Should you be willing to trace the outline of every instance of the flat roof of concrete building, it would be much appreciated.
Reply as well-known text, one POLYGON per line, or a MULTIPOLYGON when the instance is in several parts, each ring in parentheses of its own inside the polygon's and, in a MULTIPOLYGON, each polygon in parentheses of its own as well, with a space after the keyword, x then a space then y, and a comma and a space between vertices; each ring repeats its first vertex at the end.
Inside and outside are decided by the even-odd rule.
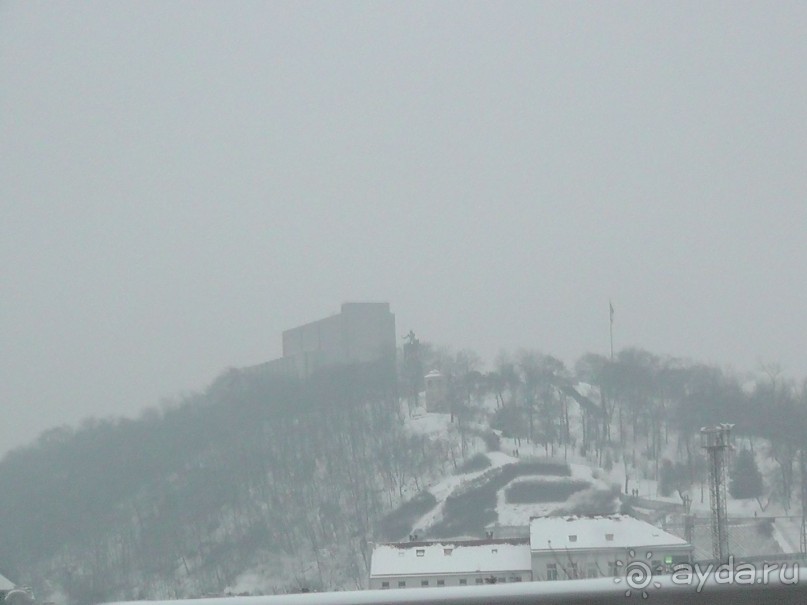
POLYGON ((689 547, 686 541, 651 524, 627 515, 535 517, 530 520, 530 542, 532 551, 578 550, 593 549, 672 546, 677 547, 689 547))
POLYGON ((505 572, 523 572, 527 573, 531 571, 531 559, 529 541, 525 539, 508 539, 470 540, 446 540, 431 542, 419 542, 380 544, 374 548, 371 560, 371 577, 465 574, 493 574, 505 572))

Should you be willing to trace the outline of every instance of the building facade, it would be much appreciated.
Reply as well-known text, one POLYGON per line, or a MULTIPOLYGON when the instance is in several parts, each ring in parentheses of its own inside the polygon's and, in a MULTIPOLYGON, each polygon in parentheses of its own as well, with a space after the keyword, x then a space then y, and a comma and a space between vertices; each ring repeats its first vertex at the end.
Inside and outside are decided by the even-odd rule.
POLYGON ((692 547, 686 541, 651 524, 626 515, 599 516, 537 517, 530 520, 531 571, 534 581, 590 578, 622 575, 631 562, 642 561, 655 573, 670 573, 674 564, 691 561, 692 547))
POLYGON ((625 576, 631 563, 642 562, 652 574, 670 573, 674 565, 691 561, 692 547, 684 540, 666 532, 651 524, 626 515, 537 517, 530 520, 529 537, 520 538, 475 540, 451 540, 380 544, 374 548, 371 560, 370 589, 384 589, 474 585, 530 581, 542 581, 625 576))
POLYGON ((342 303, 340 313, 284 331, 282 337, 283 357, 268 363, 270 370, 278 373, 306 378, 319 369, 339 365, 358 363, 387 362, 394 368, 396 348, 395 315, 391 313, 389 303, 354 303, 342 303))
POLYGON ((375 546, 371 557, 370 589, 411 588, 474 585, 528 581, 532 580, 529 539, 488 539, 484 540, 447 540, 431 542, 417 542, 382 544, 375 546))

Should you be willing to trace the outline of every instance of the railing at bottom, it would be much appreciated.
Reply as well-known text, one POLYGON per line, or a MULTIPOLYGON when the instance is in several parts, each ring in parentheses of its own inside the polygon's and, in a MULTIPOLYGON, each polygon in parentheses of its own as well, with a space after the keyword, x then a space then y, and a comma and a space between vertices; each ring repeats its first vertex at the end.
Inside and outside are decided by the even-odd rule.
MULTIPOLYGON (((718 605, 804 605, 807 601, 807 571, 791 567, 786 574, 759 572, 753 575, 714 575, 699 577, 695 574, 687 583, 682 576, 676 577, 666 576, 647 579, 613 578, 543 582, 531 582, 462 587, 359 591, 268 596, 194 599, 186 605, 416 605, 423 604, 446 605, 617 605, 640 602, 656 605, 714 604, 718 605)), ((177 605, 178 601, 150 601, 147 605, 177 605)))

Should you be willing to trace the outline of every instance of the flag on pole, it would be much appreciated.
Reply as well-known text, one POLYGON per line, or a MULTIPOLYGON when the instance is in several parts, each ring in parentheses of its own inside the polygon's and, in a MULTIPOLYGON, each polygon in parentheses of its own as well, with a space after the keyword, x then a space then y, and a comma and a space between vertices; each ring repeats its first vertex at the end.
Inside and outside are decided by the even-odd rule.
POLYGON ((609 298, 610 321, 609 325, 610 339, 610 353, 611 361, 613 361, 614 357, 613 331, 614 315, 614 308, 612 303, 609 298))

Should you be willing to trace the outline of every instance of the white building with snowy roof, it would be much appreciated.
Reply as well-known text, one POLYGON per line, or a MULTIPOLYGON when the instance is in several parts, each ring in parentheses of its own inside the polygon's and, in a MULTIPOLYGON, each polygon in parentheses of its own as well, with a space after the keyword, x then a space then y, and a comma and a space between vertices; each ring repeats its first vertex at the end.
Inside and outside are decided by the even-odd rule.
POLYGON ((530 544, 527 538, 509 539, 457 540, 379 544, 374 548, 371 559, 370 588, 375 589, 473 585, 477 584, 532 581, 530 544))
POLYGON ((4 601, 7 595, 15 589, 15 585, 9 580, 4 576, 0 574, 0 602, 4 601))
POLYGON ((669 571, 674 564, 691 561, 692 547, 686 541, 651 524, 627 515, 536 517, 530 520, 530 543, 532 579, 537 580, 553 580, 623 575, 628 564, 634 561, 642 561, 656 572, 669 571))

